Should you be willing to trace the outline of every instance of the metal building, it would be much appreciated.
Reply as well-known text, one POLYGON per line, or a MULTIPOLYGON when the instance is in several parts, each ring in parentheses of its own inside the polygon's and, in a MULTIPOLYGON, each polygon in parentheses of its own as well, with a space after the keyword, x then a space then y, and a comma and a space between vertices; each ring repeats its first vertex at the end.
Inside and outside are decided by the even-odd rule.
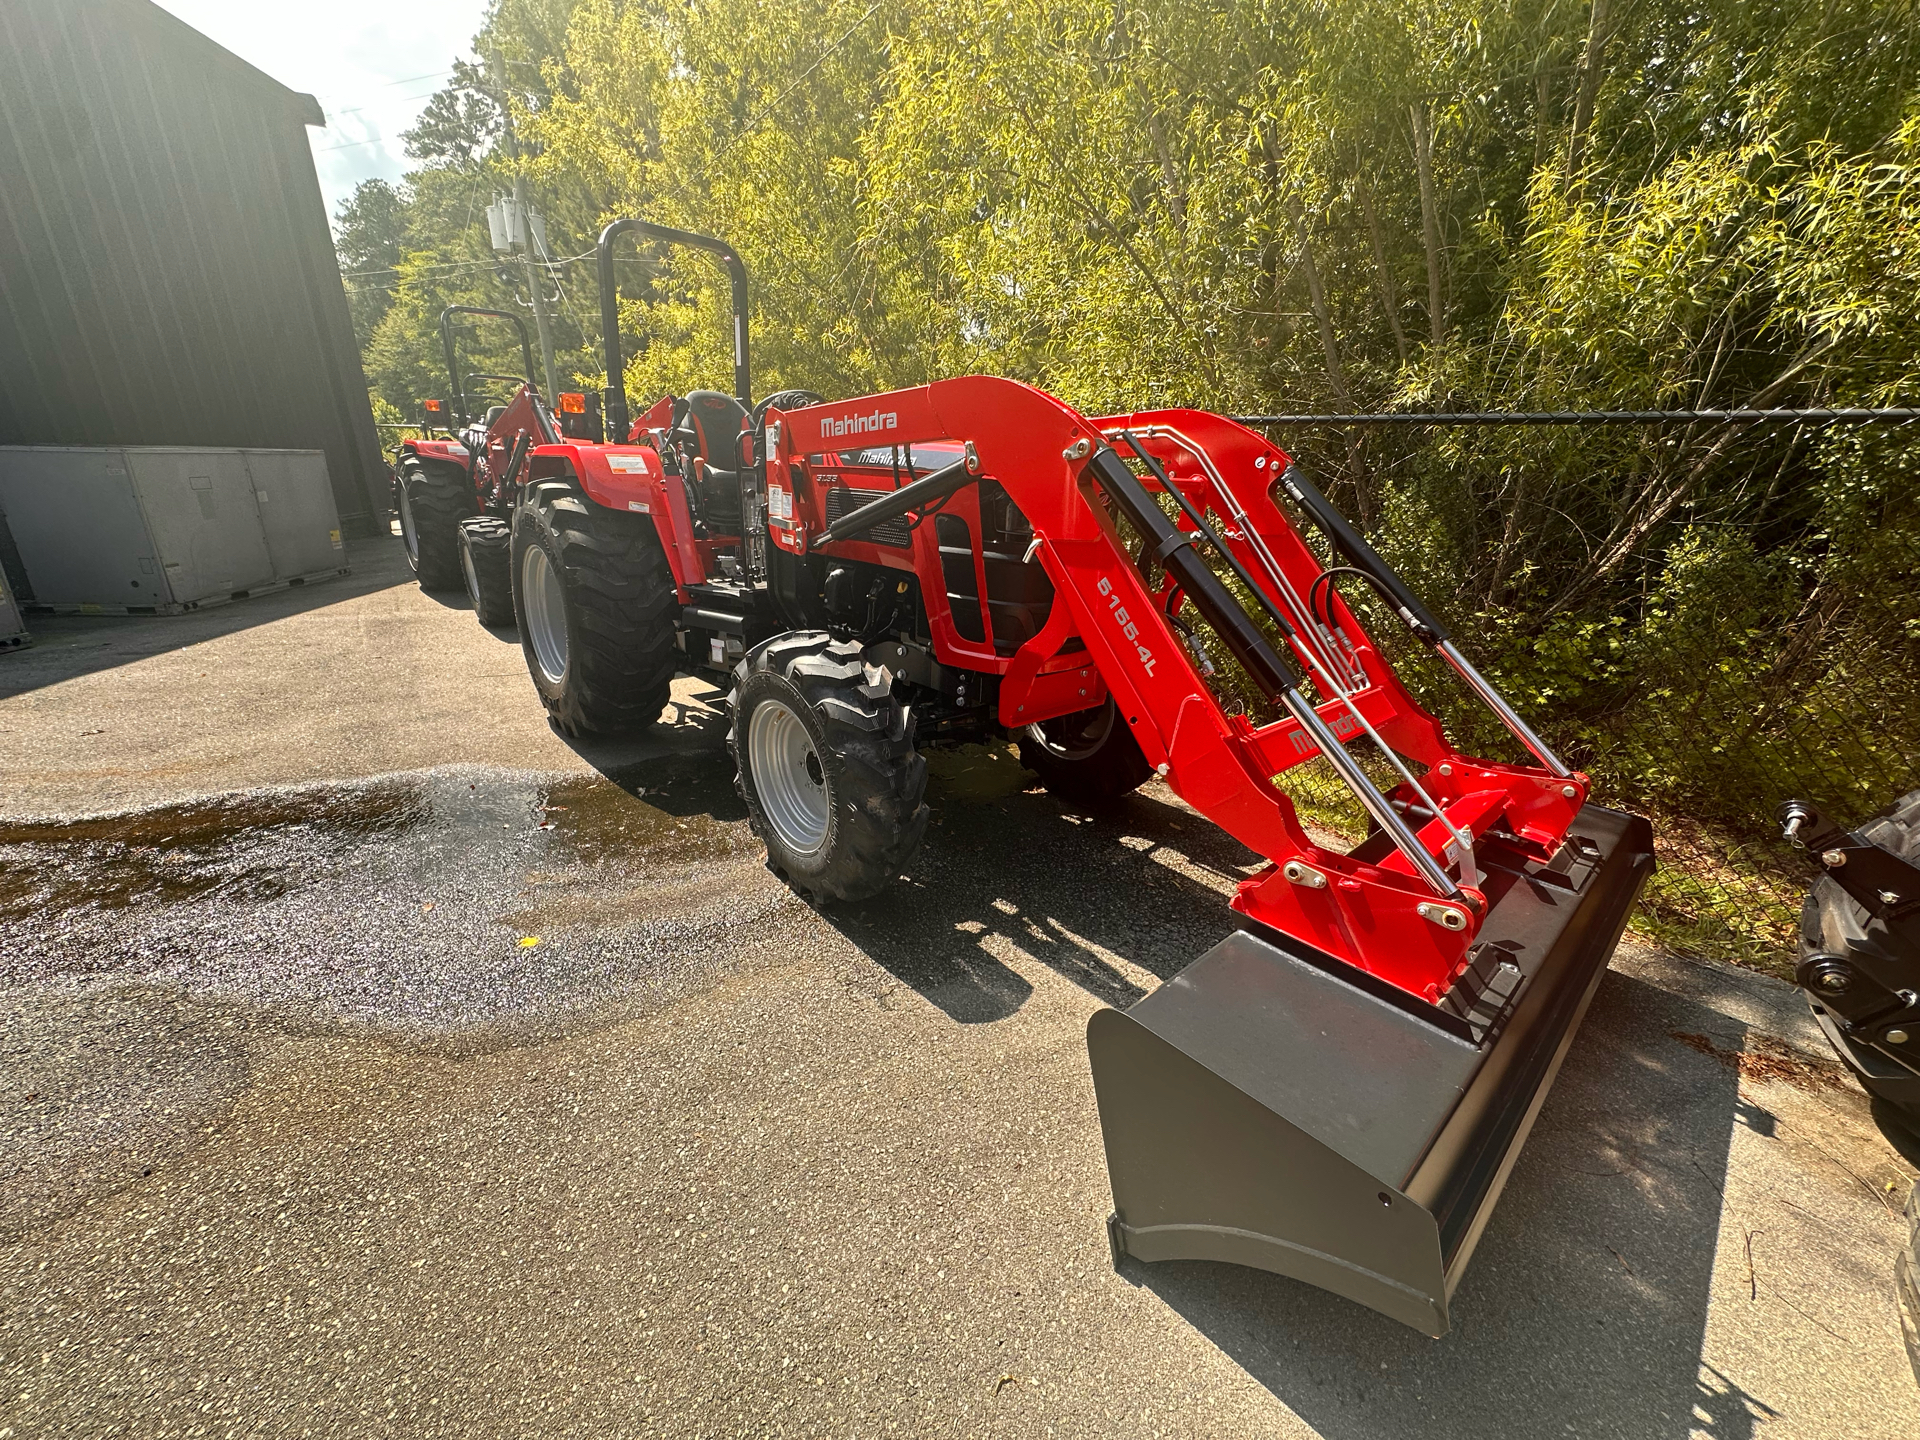
POLYGON ((387 481, 306 129, 325 122, 315 98, 293 92, 146 0, 0 0, 0 445, 168 445, 323 450, 343 523, 353 533, 385 525, 387 481))

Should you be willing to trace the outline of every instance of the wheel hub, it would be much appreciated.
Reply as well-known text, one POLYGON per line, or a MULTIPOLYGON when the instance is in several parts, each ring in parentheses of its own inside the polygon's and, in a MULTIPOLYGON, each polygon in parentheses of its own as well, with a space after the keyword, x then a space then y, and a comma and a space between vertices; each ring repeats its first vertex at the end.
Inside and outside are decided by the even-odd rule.
POLYGON ((1107 739, 1113 723, 1115 707, 1110 701, 1100 706, 1031 725, 1027 729, 1031 739, 1051 754, 1064 761, 1084 760, 1097 752, 1107 739))
POLYGON ((418 562, 418 536, 407 487, 404 481, 398 488, 398 508, 404 546, 410 559, 418 562))
MULTIPOLYGON (((562 579, 543 545, 536 543, 527 546, 522 561, 522 599, 527 625, 527 635, 542 675, 551 684, 559 685, 565 678, 570 654, 562 579)), ((468 555, 468 571, 472 585, 471 559, 468 555)))
POLYGON ((748 728, 748 760, 755 790, 767 820, 784 845, 797 854, 812 854, 825 843, 831 812, 831 800, 822 763, 808 729, 795 712, 779 700, 766 699, 753 709, 748 728))

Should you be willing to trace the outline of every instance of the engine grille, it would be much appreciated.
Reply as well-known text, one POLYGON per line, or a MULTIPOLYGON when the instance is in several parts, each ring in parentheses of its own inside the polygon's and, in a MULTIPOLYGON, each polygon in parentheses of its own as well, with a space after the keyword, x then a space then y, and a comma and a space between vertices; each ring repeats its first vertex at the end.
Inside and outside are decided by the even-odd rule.
MULTIPOLYGON (((869 503, 890 495, 893 491, 860 489, 834 485, 826 490, 826 518, 831 524, 869 503)), ((895 517, 874 527, 863 538, 874 543, 900 548, 911 548, 909 523, 906 517, 895 517)))

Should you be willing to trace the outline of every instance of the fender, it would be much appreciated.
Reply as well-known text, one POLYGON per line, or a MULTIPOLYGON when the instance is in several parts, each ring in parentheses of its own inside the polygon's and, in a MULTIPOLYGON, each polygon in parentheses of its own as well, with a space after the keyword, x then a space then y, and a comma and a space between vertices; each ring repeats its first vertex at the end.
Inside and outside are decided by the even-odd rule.
POLYGON ((464 445, 456 440, 426 439, 403 441, 399 449, 399 460, 411 456, 425 460, 434 460, 458 465, 464 472, 471 472, 472 457, 464 445))
POLYGON ((590 501, 611 510, 649 516, 667 557, 683 605, 688 599, 686 586, 703 582, 707 577, 696 548, 691 541, 691 520, 679 478, 666 475, 659 454, 649 446, 565 442, 533 448, 529 460, 529 475, 535 479, 570 468, 590 501))

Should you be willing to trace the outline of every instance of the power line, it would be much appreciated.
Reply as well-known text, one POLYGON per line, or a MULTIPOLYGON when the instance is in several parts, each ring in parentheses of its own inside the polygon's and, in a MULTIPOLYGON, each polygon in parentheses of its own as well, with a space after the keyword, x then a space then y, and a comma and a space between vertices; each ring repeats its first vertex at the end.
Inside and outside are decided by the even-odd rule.
POLYGON ((1596 425, 1657 425, 1698 423, 1743 424, 1785 423, 1804 424, 1904 424, 1920 422, 1920 407, 1885 407, 1877 408, 1846 408, 1605 411, 1313 414, 1229 416, 1236 423, 1253 426, 1326 424, 1350 426, 1413 425, 1437 426, 1596 425))
MULTIPOLYGON (((412 267, 388 267, 355 272, 342 272, 342 279, 352 279, 385 274, 399 274, 404 270, 415 273, 441 270, 483 268, 499 263, 495 261, 471 261, 467 262, 440 262, 432 265, 412 267)), ((577 255, 556 260, 551 258, 536 262, 550 270, 595 258, 598 251, 590 250, 577 255)), ((645 263, 633 256, 634 263, 645 263)), ((615 257, 621 261, 631 257, 615 257)))
MULTIPOLYGON (((441 78, 455 73, 453 68, 409 77, 402 77, 371 88, 381 89, 406 84, 414 83, 421 80, 441 78)), ((315 98, 322 98, 357 92, 339 91, 341 92, 325 92, 315 98)))

